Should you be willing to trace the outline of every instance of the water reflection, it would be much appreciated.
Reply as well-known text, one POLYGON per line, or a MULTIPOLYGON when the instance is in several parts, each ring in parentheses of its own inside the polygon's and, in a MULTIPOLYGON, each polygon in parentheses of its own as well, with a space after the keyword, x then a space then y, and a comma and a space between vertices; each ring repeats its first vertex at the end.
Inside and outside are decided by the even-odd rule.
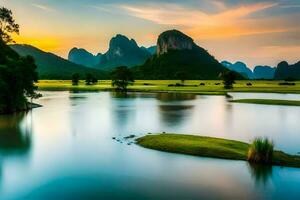
POLYGON ((272 176, 273 172, 273 168, 272 165, 265 165, 249 163, 247 164, 252 177, 256 183, 257 185, 261 185, 266 186, 268 182, 268 181, 272 176))
POLYGON ((187 118, 191 116, 193 111, 194 105, 159 105, 160 114, 160 118, 162 122, 167 124, 169 125, 173 125, 180 126, 186 119, 187 118))
POLYGON ((31 145, 31 122, 26 121, 31 119, 26 117, 27 113, 20 113, 18 114, 12 115, 0 116, 0 151, 5 153, 12 152, 17 152, 22 153, 28 151, 31 145))
POLYGON ((158 93, 156 97, 158 100, 163 101, 169 102, 170 101, 179 101, 188 100, 192 100, 196 99, 196 95, 194 94, 178 93, 158 93))

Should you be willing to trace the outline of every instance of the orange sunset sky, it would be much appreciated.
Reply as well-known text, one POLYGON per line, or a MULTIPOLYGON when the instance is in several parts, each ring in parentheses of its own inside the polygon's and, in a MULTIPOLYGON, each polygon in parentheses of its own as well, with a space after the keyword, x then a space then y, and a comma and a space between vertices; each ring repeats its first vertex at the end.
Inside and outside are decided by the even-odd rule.
POLYGON ((110 38, 119 33, 135 39, 139 45, 144 46, 154 45, 159 34, 163 31, 170 29, 178 29, 191 36, 197 44, 205 48, 219 60, 242 61, 252 68, 257 65, 269 65, 274 66, 283 60, 293 63, 300 60, 300 0, 269 0, 264 1, 254 0, 241 1, 235 0, 187 0, 183 1, 175 0, 151 0, 145 1, 139 0, 27 0, 0 0, 0 5, 12 10, 17 21, 21 27, 20 35, 15 37, 16 42, 30 44, 46 51, 52 52, 66 58, 71 47, 82 47, 95 54, 99 52, 103 53, 107 51, 110 38))

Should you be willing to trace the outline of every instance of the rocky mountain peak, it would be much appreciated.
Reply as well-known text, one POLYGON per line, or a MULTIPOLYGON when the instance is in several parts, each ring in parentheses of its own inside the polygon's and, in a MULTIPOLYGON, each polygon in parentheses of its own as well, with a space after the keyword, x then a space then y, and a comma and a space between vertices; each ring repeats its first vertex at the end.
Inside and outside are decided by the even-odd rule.
POLYGON ((157 45, 157 55, 161 55, 168 52, 170 50, 192 50, 195 45, 193 39, 181 32, 177 30, 171 30, 163 32, 158 38, 157 45))

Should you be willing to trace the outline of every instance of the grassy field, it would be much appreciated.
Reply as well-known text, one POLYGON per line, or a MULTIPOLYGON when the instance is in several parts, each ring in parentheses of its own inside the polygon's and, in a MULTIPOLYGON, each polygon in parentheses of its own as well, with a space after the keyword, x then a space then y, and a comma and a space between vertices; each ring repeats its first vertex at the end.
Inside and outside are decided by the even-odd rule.
MULTIPOLYGON (((215 94, 223 95, 229 92, 264 92, 287 93, 300 93, 300 82, 295 82, 296 86, 279 85, 280 81, 237 81, 235 85, 234 84, 234 89, 226 90, 223 88, 222 81, 211 80, 199 81, 185 81, 185 87, 168 87, 169 84, 175 84, 181 82, 177 80, 137 80, 133 85, 129 87, 129 91, 156 92, 164 92, 168 91, 181 92, 209 94, 215 94), (247 86, 247 83, 251 83, 253 86, 247 86), (201 82, 205 85, 200 85, 201 82)), ((77 86, 72 86, 71 81, 49 80, 40 80, 37 84, 40 90, 68 90, 91 91, 108 90, 112 90, 111 81, 100 81, 95 85, 85 85, 84 81, 80 81, 80 84, 77 86)))
MULTIPOLYGON (((249 147, 249 144, 237 141, 217 138, 198 136, 189 135, 171 134, 160 134, 156 135, 148 135, 137 139, 137 144, 146 148, 169 152, 200 156, 218 158, 236 160, 247 160, 247 155, 249 147)), ((274 151, 272 165, 295 167, 300 167, 300 156, 289 155, 283 152, 279 151, 274 151)))
POLYGON ((268 99, 239 99, 237 100, 232 100, 229 102, 240 103, 244 103, 257 104, 274 105, 278 105, 295 106, 300 106, 300 101, 284 100, 268 99))

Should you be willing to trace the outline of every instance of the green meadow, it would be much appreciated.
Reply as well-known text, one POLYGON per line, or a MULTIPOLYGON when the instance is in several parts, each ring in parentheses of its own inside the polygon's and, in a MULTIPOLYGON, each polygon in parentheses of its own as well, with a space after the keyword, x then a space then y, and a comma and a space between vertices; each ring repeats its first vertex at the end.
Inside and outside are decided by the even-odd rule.
MULTIPOLYGON (((219 95, 225 94, 228 92, 253 92, 276 93, 300 93, 300 81, 295 82, 294 81, 295 85, 278 85, 284 81, 257 81, 259 80, 251 81, 247 80, 243 81, 238 81, 234 84, 234 88, 228 90, 223 88, 222 80, 189 80, 184 82, 184 86, 168 86, 170 85, 174 85, 182 82, 178 80, 137 80, 134 84, 128 87, 128 91, 155 92, 187 92, 209 94, 219 95), (251 86, 247 85, 247 83, 251 83, 251 86)), ((85 85, 85 81, 80 81, 78 86, 72 86, 71 80, 40 80, 37 84, 40 90, 68 90, 91 91, 112 90, 111 81, 109 80, 104 80, 98 81, 98 83, 94 85, 85 85)))

